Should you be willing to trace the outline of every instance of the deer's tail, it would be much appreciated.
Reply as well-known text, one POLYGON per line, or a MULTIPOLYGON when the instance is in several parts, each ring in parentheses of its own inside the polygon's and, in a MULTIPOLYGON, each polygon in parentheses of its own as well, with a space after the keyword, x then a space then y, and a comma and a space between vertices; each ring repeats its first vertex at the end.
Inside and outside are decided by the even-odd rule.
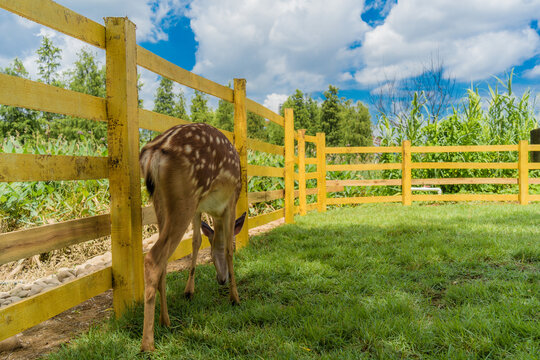
POLYGON ((158 175, 159 161, 159 157, 160 151, 152 150, 154 149, 143 148, 140 155, 140 159, 141 171, 143 176, 145 180, 146 187, 150 195, 153 196, 155 190, 156 184, 156 180, 158 175))

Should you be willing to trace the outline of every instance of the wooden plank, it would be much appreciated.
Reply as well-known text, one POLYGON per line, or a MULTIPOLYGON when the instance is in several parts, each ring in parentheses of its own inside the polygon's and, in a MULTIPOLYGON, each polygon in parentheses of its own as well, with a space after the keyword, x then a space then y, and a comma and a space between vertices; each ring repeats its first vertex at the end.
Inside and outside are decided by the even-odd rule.
POLYGON ((357 171, 380 170, 402 169, 402 163, 377 163, 375 164, 355 164, 333 165, 327 165, 327 171, 357 171))
POLYGON ((288 108, 284 110, 285 119, 284 126, 284 133, 285 157, 284 172, 285 194, 284 202, 285 208, 285 221, 287 224, 294 223, 294 187, 295 175, 297 175, 294 170, 294 154, 295 150, 294 137, 295 132, 294 129, 294 116, 293 109, 288 108))
POLYGON ((271 110, 256 102, 250 99, 246 99, 247 111, 254 113, 263 117, 264 118, 269 120, 283 127, 284 127, 284 118, 271 110))
POLYGON ((54 86, 36 82, 18 77, 4 74, 0 74, 0 104, 66 115, 76 117, 99 121, 107 121, 106 104, 105 99, 69 90, 64 89, 54 86))
POLYGON ((423 163, 412 163, 411 166, 412 169, 517 169, 519 164, 515 163, 491 163, 459 162, 425 162, 423 163))
MULTIPOLYGON (((343 186, 337 186, 329 185, 327 184, 326 192, 328 193, 333 192, 340 192, 345 190, 343 186)), ((317 194, 317 189, 315 188, 313 189, 308 189, 307 192, 308 195, 315 194, 317 194)))
POLYGON ((108 161, 107 157, 74 156, 56 155, 40 155, 30 154, 0 153, 0 182, 30 181, 43 181, 76 180, 100 179, 109 177, 108 161))
POLYGON ((305 141, 308 142, 315 143, 317 142, 317 138, 316 136, 304 135, 305 137, 305 141))
POLYGON ((278 155, 284 156, 284 146, 281 146, 268 143, 259 140, 248 138, 247 143, 248 148, 252 150, 278 155))
POLYGON ((530 178, 529 176, 529 184, 540 184, 540 178, 530 178))
POLYGON ((143 109, 138 109, 139 127, 146 129, 160 132, 164 132, 174 126, 181 124, 187 124, 191 123, 189 121, 159 113, 143 109))
POLYGON ((279 219, 284 217, 285 215, 285 209, 279 209, 272 212, 265 214, 249 218, 249 222, 248 223, 249 229, 255 228, 268 223, 279 219))
POLYGON ((254 192, 248 193, 248 202, 251 204, 259 203, 261 202, 272 201, 278 199, 283 199, 284 197, 284 190, 271 190, 273 191, 254 192))
POLYGON ((307 209, 308 213, 310 211, 317 210, 317 203, 310 203, 312 204, 307 204, 307 209))
MULTIPOLYGON (((246 96, 246 79, 234 79, 234 145, 240 156, 241 175, 242 187, 241 192, 236 207, 236 214, 239 216, 245 212, 249 215, 248 188, 248 184, 249 168, 247 154, 247 119, 246 96)), ((236 246, 239 248, 248 244, 249 238, 248 228, 249 222, 247 218, 248 224, 244 224, 241 231, 236 237, 236 246)))
MULTIPOLYGON (((161 132, 165 131, 169 129, 174 126, 184 124, 189 124, 192 122, 178 118, 143 109, 139 109, 139 124, 140 128, 161 132)), ((224 130, 217 128, 230 140, 228 141, 234 142, 234 133, 224 130)), ((248 139, 248 144, 251 139, 248 139)))
POLYGON ((529 166, 529 170, 540 170, 540 163, 529 163, 528 168, 529 166))
POLYGON ((306 158, 305 160, 306 164, 317 164, 317 158, 306 158))
MULTIPOLYGON (((448 185, 493 184, 517 184, 518 180, 514 178, 433 178, 429 179, 412 179, 412 185, 448 185)), ((401 179, 369 179, 365 180, 328 180, 327 185, 354 186, 401 186, 401 179)))
POLYGON ((326 212, 326 199, 327 195, 326 190, 327 189, 326 182, 327 169, 326 162, 326 156, 327 152, 326 147, 325 133, 317 133, 316 153, 317 155, 317 173, 320 175, 317 179, 318 195, 318 212, 326 212))
POLYGON ((402 191, 402 201, 403 205, 408 206, 412 204, 411 195, 412 195, 412 191, 411 187, 412 183, 411 164, 412 160, 411 159, 412 154, 411 151, 411 144, 409 140, 404 140, 402 144, 402 185, 401 183, 402 191))
POLYGON ((143 225, 157 224, 157 219, 153 205, 148 206, 141 208, 142 224, 143 225))
POLYGON ((75 279, 60 286, 10 305, 0 310, 0 341, 38 324, 71 308, 86 300, 98 295, 106 291, 112 287, 112 274, 111 267, 106 268, 80 278, 75 279))
POLYGON ((412 195, 412 201, 450 201, 454 202, 467 201, 518 201, 518 195, 516 194, 476 194, 449 194, 445 195, 412 195))
POLYGON ((355 204, 375 203, 394 202, 402 202, 402 195, 395 195, 393 196, 381 196, 359 197, 335 198, 327 198, 327 205, 334 205, 355 204))
POLYGON ((108 145, 110 162, 109 181, 109 189, 111 196, 111 232, 112 268, 114 279, 113 305, 117 317, 121 316, 126 308, 143 299, 144 289, 142 243, 141 180, 140 182, 138 102, 135 25, 126 18, 113 18, 109 17, 105 19, 106 29, 106 68, 108 131, 108 145))
POLYGON ((278 177, 284 177, 284 168, 265 166, 256 165, 248 164, 247 167, 247 175, 251 177, 252 176, 257 176, 278 177))
POLYGON ((411 146, 411 153, 439 153, 462 152, 487 152, 510 151, 518 151, 518 145, 465 145, 463 146, 411 146))
POLYGON ((102 237, 109 235, 111 230, 109 213, 80 219, 67 221, 59 223, 40 226, 29 229, 22 230, 5 233, 0 234, 0 265, 13 261, 26 258, 38 254, 47 252, 90 240, 102 237))
POLYGON ((432 179, 413 179, 412 182, 413 185, 462 185, 485 184, 517 184, 519 180, 512 178, 434 178, 432 179))
POLYGON ((297 131, 298 137, 297 149, 298 153, 298 173, 299 181, 298 179, 299 189, 299 211, 302 216, 307 214, 306 183, 306 175, 305 152, 305 131, 307 130, 302 129, 297 131))
POLYGON ((137 64, 146 69, 165 77, 178 83, 222 99, 229 102, 233 103, 233 90, 225 86, 219 84, 195 74, 180 67, 137 45, 137 64))
POLYGON ((306 173, 305 178, 305 180, 316 179, 317 179, 319 175, 318 172, 308 172, 310 173, 306 173))
POLYGON ((530 195, 529 199, 530 199, 531 202, 540 202, 540 195, 530 195))
MULTIPOLYGON (((180 240, 181 241, 171 256, 168 260, 169 262, 180 259, 192 253, 192 238, 188 238, 180 240)), ((200 250, 210 247, 210 244, 208 238, 202 234, 202 240, 200 250)))
POLYGON ((540 151, 540 144, 529 144, 527 148, 528 148, 528 151, 540 151))
POLYGON ((339 153, 343 154, 366 153, 402 153, 402 148, 398 146, 393 147, 330 147, 326 148, 326 154, 339 153))
POLYGON ((327 180, 327 185, 330 186, 401 186, 401 179, 371 179, 367 180, 327 180))
POLYGON ((105 48, 105 27, 67 8, 49 0, 41 0, 37 2, 34 0, 0 0, 0 7, 25 18, 61 32, 69 36, 76 38, 89 44, 101 48, 105 48))
POLYGON ((518 198, 521 205, 527 205, 529 202, 529 163, 528 142, 527 140, 521 140, 519 143, 519 157, 518 164, 519 194, 518 198))

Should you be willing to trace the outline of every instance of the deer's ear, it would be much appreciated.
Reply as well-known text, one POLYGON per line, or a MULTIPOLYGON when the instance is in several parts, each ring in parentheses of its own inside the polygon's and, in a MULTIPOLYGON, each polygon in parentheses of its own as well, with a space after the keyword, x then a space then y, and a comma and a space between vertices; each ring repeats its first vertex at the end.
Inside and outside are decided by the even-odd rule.
POLYGON ((202 221, 201 224, 201 229, 204 235, 208 237, 210 239, 212 239, 214 234, 214 231, 206 222, 202 221))
POLYGON ((241 217, 240 217, 235 221, 234 234, 235 235, 237 235, 241 230, 244 224, 244 223, 246 216, 246 212, 244 212, 241 217))

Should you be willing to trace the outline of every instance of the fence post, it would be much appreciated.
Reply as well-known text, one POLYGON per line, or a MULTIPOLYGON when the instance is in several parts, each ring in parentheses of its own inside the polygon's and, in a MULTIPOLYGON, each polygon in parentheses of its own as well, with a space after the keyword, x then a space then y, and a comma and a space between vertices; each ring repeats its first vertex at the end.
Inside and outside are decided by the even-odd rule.
POLYGON ((306 184, 305 158, 305 135, 306 129, 301 129, 303 130, 298 130, 298 170, 299 192, 299 207, 300 215, 303 216, 307 214, 306 184))
POLYGON ((316 145, 317 159, 317 168, 318 176, 317 180, 318 192, 318 212, 326 212, 326 197, 327 193, 326 188, 326 152, 325 133, 316 133, 317 141, 316 145))
POLYGON ((412 159, 411 154, 411 144, 409 140, 404 140, 402 144, 402 204, 407 206, 411 205, 412 201, 412 197, 411 184, 412 183, 411 166, 412 159))
POLYGON ((518 165, 519 179, 519 203, 522 205, 527 205, 529 202, 529 163, 528 140, 521 140, 519 143, 519 161, 518 165))
POLYGON ((135 25, 126 18, 109 17, 105 19, 106 31, 106 75, 109 167, 109 186, 111 198, 111 236, 113 287, 113 304, 116 316, 120 316, 128 306, 143 299, 144 282, 143 275, 141 193, 139 158, 138 92, 137 85, 136 45, 135 25))
MULTIPOLYGON (((241 173, 242 189, 236 207, 236 211, 237 217, 245 212, 249 213, 247 178, 247 167, 248 163, 247 156, 247 119, 246 96, 246 79, 234 79, 234 90, 233 94, 234 108, 234 145, 240 156, 241 173)), ((241 231, 236 237, 236 249, 240 248, 248 244, 249 238, 248 231, 249 215, 241 231)))
POLYGON ((286 108, 288 109, 284 109, 284 130, 285 164, 284 174, 285 178, 285 218, 285 223, 294 223, 294 145, 294 116, 293 109, 286 108))

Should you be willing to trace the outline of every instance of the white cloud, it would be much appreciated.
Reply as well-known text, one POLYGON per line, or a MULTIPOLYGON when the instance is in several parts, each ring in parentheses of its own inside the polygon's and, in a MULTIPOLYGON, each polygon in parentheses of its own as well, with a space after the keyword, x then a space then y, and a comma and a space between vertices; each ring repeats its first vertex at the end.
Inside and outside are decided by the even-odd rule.
POLYGON ((524 75, 527 78, 540 78, 540 65, 536 65, 535 67, 525 72, 524 75))
POLYGON ((540 13, 540 1, 517 0, 513 1, 495 0, 402 0, 393 7, 383 24, 366 33, 361 52, 365 67, 355 74, 356 81, 365 86, 377 83, 387 78, 396 79, 417 75, 421 72, 422 66, 434 53, 438 54, 446 66, 446 70, 462 81, 479 80, 506 70, 510 67, 519 65, 525 60, 540 52, 540 36, 528 26, 540 13))
POLYGON ((166 30, 169 21, 180 15, 185 11, 187 0, 161 0, 157 1, 141 0, 57 0, 58 3, 103 25, 103 17, 122 17, 127 16, 137 27, 137 37, 138 41, 147 41, 154 42, 169 39, 166 30))
POLYGON ((290 93, 297 88, 307 91, 321 90, 329 83, 338 81, 341 72, 355 62, 357 51, 350 49, 350 45, 359 39, 370 28, 360 19, 364 1, 352 0, 334 0, 331 5, 325 0, 263 0, 259 1, 233 0, 212 1, 208 0, 193 0, 188 13, 196 39, 199 43, 194 71, 221 83, 226 83, 235 77, 243 77, 248 79, 248 96, 261 100, 269 93, 290 93))
POLYGON ((287 100, 288 96, 289 95, 283 94, 272 93, 272 94, 267 95, 266 98, 263 103, 264 106, 277 113, 279 113, 280 106, 287 100))

